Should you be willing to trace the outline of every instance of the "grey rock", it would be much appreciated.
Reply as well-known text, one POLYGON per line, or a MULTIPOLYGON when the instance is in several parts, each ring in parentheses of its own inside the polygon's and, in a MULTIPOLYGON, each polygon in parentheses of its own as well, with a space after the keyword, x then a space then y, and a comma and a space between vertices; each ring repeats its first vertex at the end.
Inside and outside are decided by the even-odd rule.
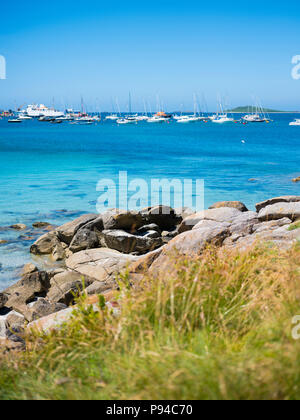
POLYGON ((181 207, 183 208, 177 208, 175 209, 175 213, 183 220, 187 217, 192 215, 196 213, 195 211, 190 208, 186 207, 181 207))
POLYGON ((22 350, 24 351, 26 349, 26 345, 25 341, 23 337, 24 333, 24 329, 23 328, 19 328, 15 327, 17 328, 9 328, 6 335, 8 342, 11 342, 15 344, 15 350, 18 349, 19 351, 22 350))
POLYGON ((252 211, 246 211, 234 219, 232 225, 231 223, 230 230, 231 234, 243 234, 241 235, 251 234, 259 222, 257 213, 252 211))
POLYGON ((8 328, 7 325, 6 321, 6 317, 2 316, 0 316, 0 338, 6 338, 8 328))
POLYGON ((108 290, 108 287, 106 282, 102 282, 96 281, 93 283, 85 289, 85 291, 88 295, 92 295, 99 294, 103 293, 103 292, 108 290))
POLYGON ((161 230, 158 225, 157 225, 153 223, 151 224, 142 226, 142 227, 137 230, 137 234, 141 234, 146 233, 149 231, 155 231, 160 234, 161 234, 161 230))
POLYGON ((182 216, 177 214, 176 214, 175 210, 168 206, 158 205, 160 206, 149 207, 141 211, 141 215, 143 216, 144 220, 149 223, 153 223, 159 226, 161 230, 174 230, 178 224, 180 224, 182 220, 182 216))
POLYGON ((113 230, 111 229, 130 231, 128 232, 133 232, 143 226, 144 222, 143 218, 140 213, 133 211, 125 211, 114 209, 104 213, 102 216, 103 224, 105 230, 113 230))
POLYGON ((60 241, 64 242, 69 245, 71 242, 74 236, 77 231, 88 223, 94 220, 100 216, 97 214, 86 214, 76 219, 61 226, 56 229, 57 234, 60 241))
POLYGON ((46 294, 50 287, 50 280, 47 272, 35 272, 30 274, 23 276, 21 280, 14 285, 5 290, 4 293, 8 295, 8 300, 6 303, 6 307, 13 309, 22 314, 26 317, 28 314, 28 309, 26 305, 36 298, 37 296, 41 296, 46 294))
POLYGON ((229 227, 229 223, 224 223, 207 220, 204 220, 199 222, 197 226, 193 230, 185 232, 177 236, 165 246, 163 253, 171 252, 175 251, 175 250, 181 254, 188 255, 199 255, 208 244, 212 244, 216 246, 221 246, 223 242, 230 234, 229 227))
POLYGON ((155 230, 150 230, 148 231, 147 231, 141 234, 140 234, 136 236, 140 236, 144 238, 153 238, 151 239, 160 238, 162 235, 160 233, 155 230))
POLYGON ((94 280, 90 279, 89 276, 84 276, 81 274, 74 271, 65 271, 58 274, 53 277, 50 282, 51 286, 47 295, 48 301, 52 303, 62 303, 68 306, 74 302, 74 297, 79 294, 79 292, 83 290, 83 288, 90 285, 94 280))
POLYGON ((178 230, 176 229, 177 230, 169 231, 163 231, 161 235, 164 243, 168 243, 174 238, 178 235, 178 230))
POLYGON ((29 331, 44 331, 42 332, 48 333, 54 330, 61 328, 61 326, 70 320, 75 309, 71 307, 55 313, 34 321, 28 324, 27 329, 29 331))
POLYGON ((30 263, 29 263, 25 265, 24 266, 21 273, 22 276, 25 276, 34 272, 38 271, 38 269, 34 264, 30 263))
POLYGON ((242 212, 247 212, 248 210, 245 204, 239 201, 222 201, 220 202, 214 203, 213 205, 208 208, 211 209, 227 207, 230 208, 235 208, 241 211, 242 212))
POLYGON ((37 229, 41 229, 50 227, 51 225, 50 223, 44 222, 35 222, 32 224, 33 228, 37 229))
POLYGON ((103 220, 102 216, 98 216, 97 218, 89 222, 82 227, 76 228, 74 232, 75 235, 81 230, 83 229, 95 232, 97 233, 102 232, 102 231, 104 228, 103 220))
POLYGON ((7 326, 10 328, 23 328, 24 326, 25 321, 25 317, 21 314, 13 310, 14 311, 9 312, 6 317, 7 326))
POLYGON ((79 274, 85 278, 87 277, 102 282, 107 282, 109 288, 111 288, 114 283, 116 275, 127 266, 131 263, 138 260, 139 257, 121 253, 117 251, 105 248, 100 248, 98 249, 92 249, 78 252, 66 260, 66 265, 69 270, 72 270, 79 274))
POLYGON ((24 326, 25 319, 22 315, 15 311, 11 311, 7 310, 4 312, 0 312, 0 338, 6 338, 10 335, 10 331, 23 328, 24 326))
POLYGON ((234 246, 240 250, 244 250, 255 244, 262 243, 267 243, 273 246, 279 247, 281 249, 287 249, 294 245, 300 238, 300 229, 289 231, 289 225, 285 225, 272 230, 268 229, 266 230, 255 232, 254 234, 239 238, 235 243, 234 246))
POLYGON ((149 238, 151 237, 133 235, 124 231, 120 230, 106 230, 102 232, 102 238, 101 243, 108 248, 116 250, 125 254, 135 253, 139 254, 143 254, 147 252, 152 251, 162 245, 162 240, 160 237, 156 238, 149 238))
POLYGON ((55 261, 60 261, 64 260, 66 255, 65 253, 65 249, 62 245, 62 243, 58 242, 55 246, 52 252, 52 259, 55 261))
POLYGON ((229 224, 204 220, 200 222, 198 227, 192 230, 180 234, 163 247, 161 254, 155 259, 148 272, 153 275, 165 276, 176 269, 176 261, 178 255, 191 256, 200 255, 209 244, 216 246, 222 246, 225 240, 230 234, 228 227, 229 224))
POLYGON ((269 232, 283 226, 288 225, 292 223, 290 219, 288 218, 282 218, 282 219, 267 221, 269 222, 263 222, 258 224, 253 227, 253 232, 258 233, 266 231, 269 232))
POLYGON ((20 223, 19 224, 15 224, 10 226, 11 229, 18 230, 24 230, 28 227, 24 224, 20 223))
POLYGON ((298 202, 279 202, 275 204, 269 205, 263 208, 259 212, 258 217, 260 221, 266 221, 280 219, 284 218, 288 218, 293 221, 300 219, 300 201, 298 202))
POLYGON ((236 218, 243 214, 238 210, 234 208, 228 208, 224 207, 224 208, 211 209, 202 211, 194 214, 185 218, 179 227, 178 232, 181 233, 191 230, 195 226, 202 220, 209 220, 222 223, 223 222, 229 223, 233 223, 236 218))
POLYGON ((52 303, 45 299, 39 299, 38 301, 33 304, 30 308, 31 316, 30 322, 49 315, 58 312, 67 308, 66 304, 60 303, 52 303))
POLYGON ((270 205, 276 204, 277 203, 281 203, 286 202, 284 203, 300 202, 300 196, 281 196, 279 197, 275 197, 256 204, 256 209, 258 213, 261 209, 262 209, 270 205))
POLYGON ((56 232, 49 232, 42 236, 31 246, 30 251, 32 254, 39 255, 47 255, 52 253, 56 246, 60 244, 56 232))
POLYGON ((219 222, 212 220, 206 219, 202 219, 194 226, 192 230, 202 229, 213 230, 217 227, 218 228, 222 226, 223 227, 229 230, 229 229, 231 225, 230 223, 223 222, 219 222))
POLYGON ((8 299, 7 295, 6 295, 2 293, 0 293, 0 309, 4 307, 8 299))
POLYGON ((94 231, 89 230, 84 227, 77 232, 73 238, 71 243, 70 246, 70 251, 74 253, 77 252, 87 249, 97 248, 99 244, 99 239, 97 235, 94 231))

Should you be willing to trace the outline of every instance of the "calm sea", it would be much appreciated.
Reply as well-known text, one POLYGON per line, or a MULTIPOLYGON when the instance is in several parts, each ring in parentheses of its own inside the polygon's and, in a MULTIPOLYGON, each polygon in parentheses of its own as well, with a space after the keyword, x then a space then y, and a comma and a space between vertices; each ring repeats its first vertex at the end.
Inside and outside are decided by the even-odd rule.
POLYGON ((16 280, 17 274, 24 263, 30 261, 29 248, 33 240, 32 231, 16 232, 4 228, 15 223, 24 223, 29 226, 36 221, 45 221, 59 225, 85 212, 97 212, 95 207, 98 196, 96 185, 100 178, 117 178, 119 171, 128 171, 129 178, 182 178, 205 179, 205 208, 219 200, 241 200, 252 210, 256 202, 278 195, 300 195, 300 184, 291 183, 291 179, 300 175, 300 127, 290 127, 289 123, 298 115, 286 114, 272 115, 274 122, 267 124, 237 124, 219 125, 210 123, 180 124, 173 122, 166 124, 147 124, 117 126, 114 122, 105 122, 95 126, 79 126, 67 124, 56 125, 34 121, 29 121, 18 125, 8 124, 6 120, 0 120, 0 153, 1 157, 0 174, 1 183, 0 206, 0 240, 7 240, 7 244, 0 245, 0 290, 16 280))

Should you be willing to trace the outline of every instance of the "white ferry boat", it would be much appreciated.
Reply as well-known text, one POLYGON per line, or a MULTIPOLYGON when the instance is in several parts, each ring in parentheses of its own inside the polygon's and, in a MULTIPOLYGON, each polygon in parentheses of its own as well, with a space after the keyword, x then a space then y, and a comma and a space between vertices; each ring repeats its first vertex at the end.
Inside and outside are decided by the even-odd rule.
POLYGON ((20 111, 20 114, 25 115, 32 118, 45 117, 57 118, 65 116, 64 115, 64 113, 56 110, 53 108, 49 108, 42 104, 38 105, 28 105, 26 109, 20 111))

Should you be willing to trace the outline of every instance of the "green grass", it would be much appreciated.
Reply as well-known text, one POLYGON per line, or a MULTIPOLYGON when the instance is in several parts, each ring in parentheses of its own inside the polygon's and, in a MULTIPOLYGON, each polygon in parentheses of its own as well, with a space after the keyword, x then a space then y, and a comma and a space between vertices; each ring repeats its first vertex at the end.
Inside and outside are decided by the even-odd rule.
POLYGON ((300 399, 300 342, 291 339, 292 317, 300 313, 300 247, 296 246, 293 250, 278 252, 273 249, 254 249, 243 254, 207 250, 203 256, 195 259, 176 258, 176 269, 155 278, 145 278, 143 282, 133 289, 127 287, 128 277, 123 278, 121 290, 118 294, 121 310, 120 316, 113 315, 100 301, 102 308, 98 314, 81 302, 80 307, 71 323, 60 331, 43 337, 29 336, 27 353, 13 353, 0 357, 0 399, 252 399, 300 399))
POLYGON ((295 230, 300 229, 300 221, 298 221, 289 226, 288 230, 291 231, 295 230))

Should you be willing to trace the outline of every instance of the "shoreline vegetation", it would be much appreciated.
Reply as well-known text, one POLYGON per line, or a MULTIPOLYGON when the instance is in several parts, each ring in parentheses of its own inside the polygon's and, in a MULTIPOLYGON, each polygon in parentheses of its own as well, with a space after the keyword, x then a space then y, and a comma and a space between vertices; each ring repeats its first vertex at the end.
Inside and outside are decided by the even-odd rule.
POLYGON ((188 209, 172 209, 166 206, 147 208, 140 212, 112 210, 100 215, 88 214, 57 228, 50 229, 48 224, 38 224, 48 230, 31 246, 31 252, 39 262, 38 266, 27 264, 18 282, 0 293, 0 399, 299 399, 300 391, 300 341, 292 337, 293 317, 299 314, 300 276, 300 196, 284 196, 269 199, 256 205, 256 211, 249 211, 244 203, 237 201, 216 203, 207 210, 196 214, 188 209))

